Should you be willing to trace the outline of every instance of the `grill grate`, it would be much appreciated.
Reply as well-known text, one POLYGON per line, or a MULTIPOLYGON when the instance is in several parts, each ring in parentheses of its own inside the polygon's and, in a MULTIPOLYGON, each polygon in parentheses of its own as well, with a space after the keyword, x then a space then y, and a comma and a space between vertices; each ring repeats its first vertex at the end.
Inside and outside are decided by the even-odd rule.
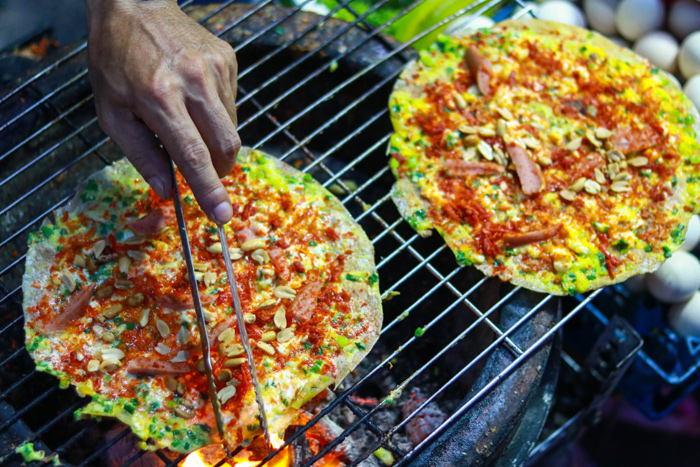
MULTIPOLYGON (((375 437, 371 445, 364 446, 351 465, 358 465, 381 446, 393 453, 399 466, 407 463, 544 346, 558 330, 599 293, 595 292, 565 303, 564 315, 527 347, 513 339, 518 331, 532 326, 533 317, 555 298, 543 295, 515 323, 505 327, 497 323, 501 308, 527 292, 457 266, 450 251, 438 238, 422 239, 401 220, 387 193, 393 180, 383 154, 390 135, 386 97, 403 64, 414 56, 410 44, 460 15, 479 15, 493 8, 506 12, 524 3, 506 0, 478 0, 403 45, 382 37, 384 29, 420 4, 415 1, 382 27, 371 27, 366 17, 389 0, 381 1, 349 23, 335 22, 328 17, 350 2, 346 0, 324 17, 304 16, 311 19, 289 34, 288 23, 300 20, 306 1, 294 8, 269 10, 276 2, 269 0, 244 9, 229 0, 198 17, 200 22, 234 44, 242 66, 239 78, 239 130, 246 143, 274 154, 316 177, 323 185, 344 192, 341 200, 370 235, 376 250, 384 299, 390 290, 403 293, 385 305, 385 322, 379 343, 348 387, 336 390, 334 399, 316 416, 290 436, 283 447, 270 454, 266 461, 299 438, 325 415, 346 407, 356 416, 343 432, 308 462, 310 466, 362 426, 375 437), (446 421, 419 445, 406 450, 391 440, 429 404, 467 387, 488 357, 499 349, 507 349, 513 361, 466 400, 454 406, 446 421), (438 383, 417 411, 385 430, 376 418, 402 390, 410 388, 441 367, 451 368, 449 376, 436 377, 438 383), (398 382, 392 394, 378 394, 381 402, 367 411, 350 399, 392 372, 398 382), (456 357, 464 340, 479 340, 479 334, 490 339, 464 360, 456 357), (260 57, 249 52, 255 44, 274 35, 282 36, 260 57), (237 32, 261 16, 265 24, 247 37, 237 32), (235 9, 238 18, 218 25, 216 19, 235 9), (348 59, 363 65, 343 79, 348 59), (290 55, 289 49, 303 43, 311 43, 300 56, 290 55), (333 22, 330 34, 319 40, 318 30, 333 22), (375 53, 368 58, 362 55, 367 48, 375 53), (425 337, 414 334, 417 325, 425 337)), ((4 451, 21 442, 43 442, 59 455, 82 445, 83 458, 66 460, 78 466, 95 465, 108 450, 128 436, 129 430, 116 423, 102 422, 106 426, 120 426, 119 433, 106 442, 89 448, 95 421, 72 421, 72 413, 87 402, 70 392, 60 391, 54 379, 36 371, 23 346, 21 298, 20 287, 28 232, 37 229, 42 219, 71 198, 71 191, 84 174, 93 172, 121 156, 98 127, 84 65, 86 46, 84 42, 0 97, 0 190, 0 375, 0 416, 4 404, 13 408, 9 416, 0 417, 0 439, 22 422, 30 428, 26 435, 0 448, 0 460, 11 453, 4 451), (61 407, 57 415, 44 419, 38 414, 49 405, 61 407), (14 403, 28 395, 30 402, 14 403)), ((172 459, 159 451, 158 457, 166 466, 176 466, 184 457, 172 459)), ((145 454, 139 451, 122 465, 131 465, 145 454)))

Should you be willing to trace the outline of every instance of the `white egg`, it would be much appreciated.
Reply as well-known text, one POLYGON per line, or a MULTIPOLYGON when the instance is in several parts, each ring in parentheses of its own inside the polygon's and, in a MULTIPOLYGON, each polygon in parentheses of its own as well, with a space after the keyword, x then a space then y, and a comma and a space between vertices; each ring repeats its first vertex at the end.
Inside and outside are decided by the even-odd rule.
POLYGON ((648 59, 655 66, 661 69, 672 73, 676 66, 676 58, 678 53, 679 47, 678 43, 672 35, 664 31, 652 31, 643 36, 634 44, 633 49, 636 53, 648 59))
POLYGON ((670 326, 675 332, 685 337, 692 336, 700 336, 700 292, 695 292, 693 296, 688 300, 674 305, 670 308, 668 318, 670 326))
POLYGON ((461 31, 474 30, 482 28, 489 28, 495 24, 492 19, 484 16, 480 16, 473 18, 470 16, 462 16, 450 22, 444 31, 444 34, 449 35, 453 35, 461 31))
POLYGON ((579 7, 569 2, 562 0, 552 0, 541 4, 537 10, 537 14, 540 20, 541 19, 549 20, 580 27, 585 27, 585 18, 583 13, 579 7))
POLYGON ((685 84, 683 91, 688 98, 692 101, 696 108, 700 110, 700 75, 697 75, 690 78, 685 84))
POLYGON ((631 293, 636 294, 640 294, 646 291, 645 275, 641 274, 643 275, 638 275, 630 277, 630 278, 623 282, 623 284, 631 293))
POLYGON ((624 48, 629 48, 630 44, 630 43, 623 38, 616 36, 612 37, 608 37, 609 40, 614 43, 624 48))
POLYGON ((609 36, 613 36, 617 34, 617 30, 615 22, 615 12, 620 0, 584 0, 583 6, 588 22, 592 28, 605 35, 609 36))
POLYGON ((668 24, 671 31, 681 40, 692 32, 700 30, 700 2, 697 0, 679 0, 670 7, 668 24))
POLYGON ((681 249, 685 251, 691 251, 695 249, 700 241, 700 216, 694 214, 691 218, 687 227, 684 242, 681 246, 681 249))
POLYGON ((686 37, 682 42, 678 58, 678 64, 681 72, 686 79, 690 79, 694 75, 700 74, 700 31, 697 31, 686 37))
POLYGON ((696 257, 689 253, 684 251, 677 251, 666 261, 662 265, 657 271, 647 276, 647 287, 650 293, 657 299, 663 302, 670 303, 676 303, 684 301, 690 298, 700 287, 700 262, 696 257))
POLYGON ((658 29, 662 26, 664 19, 664 6, 662 0, 622 0, 617 9, 615 18, 617 29, 621 36, 631 41, 636 40, 647 32, 658 29))

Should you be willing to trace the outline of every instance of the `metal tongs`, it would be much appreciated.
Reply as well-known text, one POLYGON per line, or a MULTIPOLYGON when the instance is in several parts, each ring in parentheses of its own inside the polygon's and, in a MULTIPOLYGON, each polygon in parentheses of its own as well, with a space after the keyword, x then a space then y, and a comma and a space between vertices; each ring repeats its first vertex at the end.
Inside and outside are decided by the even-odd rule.
POLYGON ((191 250, 188 238, 179 190, 177 182, 174 164, 171 159, 170 164, 171 177, 173 188, 173 197, 179 232, 184 253, 197 321, 203 355, 202 355, 208 386, 209 398, 211 402, 216 422, 217 429, 227 454, 230 458, 230 454, 226 440, 223 419, 220 405, 217 394, 210 357, 210 345, 198 288, 196 280, 191 250))
MULTIPOLYGON (((210 357, 210 345, 194 269, 193 263, 175 171, 174 165, 171 160, 170 165, 172 182, 174 191, 173 196, 178 225, 189 277, 196 314, 203 354, 203 359, 208 385, 208 390, 218 430, 227 453, 231 457, 226 440, 223 419, 215 385, 210 357)), ((242 308, 231 263, 226 234, 223 225, 218 225, 218 232, 225 264, 228 282, 237 319, 237 323, 242 345, 245 351, 251 374, 256 399, 260 412, 260 417, 265 439, 267 452, 270 453, 270 441, 269 428, 260 384, 258 378, 251 347, 244 321, 242 308)))
POLYGON ((260 419, 264 434, 267 452, 270 453, 270 442, 269 427, 266 414, 262 392, 258 378, 254 359, 243 316, 242 308, 239 297, 235 277, 232 268, 226 233, 223 225, 218 225, 218 231, 219 237, 222 248, 229 286, 237 319, 237 321, 241 342, 245 351, 251 374, 256 399, 260 412, 260 419))

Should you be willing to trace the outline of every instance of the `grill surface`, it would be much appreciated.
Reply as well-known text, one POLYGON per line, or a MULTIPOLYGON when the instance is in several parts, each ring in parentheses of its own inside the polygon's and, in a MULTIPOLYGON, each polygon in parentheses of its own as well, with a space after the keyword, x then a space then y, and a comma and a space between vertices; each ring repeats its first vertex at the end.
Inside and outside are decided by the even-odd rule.
MULTIPOLYGON (((368 12, 347 23, 276 6, 269 0, 251 7, 227 2, 215 7, 190 9, 190 13, 215 33, 234 44, 241 69, 239 80, 239 129, 244 143, 275 155, 309 173, 327 187, 334 186, 340 198, 370 236, 376 250, 382 290, 402 293, 384 304, 384 327, 377 347, 324 409, 286 441, 292 443, 325 414, 348 407, 356 416, 343 432, 306 465, 311 465, 359 428, 370 433, 374 440, 361 448, 352 465, 367 459, 380 445, 392 452, 399 466, 411 462, 446 430, 461 426, 469 412, 480 409, 467 425, 483 416, 488 398, 501 400, 503 407, 489 403, 492 411, 512 418, 521 406, 512 390, 536 384, 552 336, 599 292, 560 302, 554 297, 534 294, 484 276, 470 268, 458 267, 451 252, 437 235, 423 240, 401 219, 387 194, 393 181, 384 153, 391 131, 386 104, 389 91, 403 64, 415 54, 409 46, 385 38, 365 21, 368 12), (422 443, 411 449, 400 448, 392 441, 419 412, 382 429, 377 421, 383 410, 417 385, 431 389, 421 408, 433 401, 453 400, 447 420, 422 443), (377 397, 381 402, 370 410, 354 404, 355 397, 377 397), (379 392, 377 381, 391 377, 397 388, 389 394, 379 392)), ((98 127, 84 63, 86 44, 63 51, 61 58, 32 71, 25 80, 0 97, 0 400, 0 462, 20 442, 41 443, 59 455, 70 454, 63 462, 79 466, 99 464, 105 452, 128 435, 129 430, 116 422, 74 421, 72 413, 87 402, 72 391, 60 391, 55 379, 37 371, 23 346, 21 281, 28 233, 38 229, 43 218, 71 197, 75 186, 88 175, 122 156, 98 127), (99 441, 101 433, 111 429, 107 442, 99 441)), ((463 14, 476 16, 491 8, 506 10, 515 4, 506 0, 480 0, 441 23, 463 14)), ((488 441, 494 453, 507 438, 482 433, 473 439, 488 441)), ((182 459, 158 453, 163 464, 174 465, 182 459)), ((127 466, 142 459, 143 451, 124 461, 127 466)), ((401 12, 399 17, 417 6, 418 1, 401 12)))

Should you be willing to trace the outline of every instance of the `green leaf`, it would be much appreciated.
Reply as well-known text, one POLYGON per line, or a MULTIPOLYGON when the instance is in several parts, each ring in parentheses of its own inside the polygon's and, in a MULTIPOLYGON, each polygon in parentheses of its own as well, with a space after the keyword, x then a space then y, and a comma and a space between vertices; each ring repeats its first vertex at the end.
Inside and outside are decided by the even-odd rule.
POLYGON ((680 236, 682 239, 683 235, 684 225, 679 225, 671 232, 671 236, 675 239, 679 238, 680 236))
POLYGON ((135 412, 136 407, 129 401, 124 404, 124 410, 129 413, 133 415, 135 412))
POLYGON ((472 264, 467 258, 464 252, 460 251, 459 250, 456 254, 456 259, 458 264, 462 266, 469 266, 472 264))
POLYGON ((97 198, 97 193, 99 189, 98 184, 94 180, 90 180, 86 186, 83 192, 80 196, 81 200, 85 202, 91 201, 95 201, 97 198))
POLYGON ((672 254, 669 247, 665 245, 663 246, 664 256, 665 258, 669 258, 673 255, 672 254))
POLYGON ((313 366, 309 369, 314 373, 319 373, 321 370, 323 365, 323 361, 319 360, 317 360, 313 366))
POLYGON ((108 223, 101 223, 98 228, 98 232, 100 236, 106 236, 115 228, 114 224, 108 223))
POLYGON ((602 224, 596 221, 595 220, 592 224, 595 230, 596 230, 602 233, 607 233, 609 229, 609 226, 602 224))
POLYGON ((48 239, 51 237, 55 230, 55 227, 47 225, 41 227, 41 230, 45 237, 48 239))
POLYGON ((629 243, 627 242, 623 239, 621 239, 613 245, 616 249, 620 251, 625 250, 629 248, 629 243))

